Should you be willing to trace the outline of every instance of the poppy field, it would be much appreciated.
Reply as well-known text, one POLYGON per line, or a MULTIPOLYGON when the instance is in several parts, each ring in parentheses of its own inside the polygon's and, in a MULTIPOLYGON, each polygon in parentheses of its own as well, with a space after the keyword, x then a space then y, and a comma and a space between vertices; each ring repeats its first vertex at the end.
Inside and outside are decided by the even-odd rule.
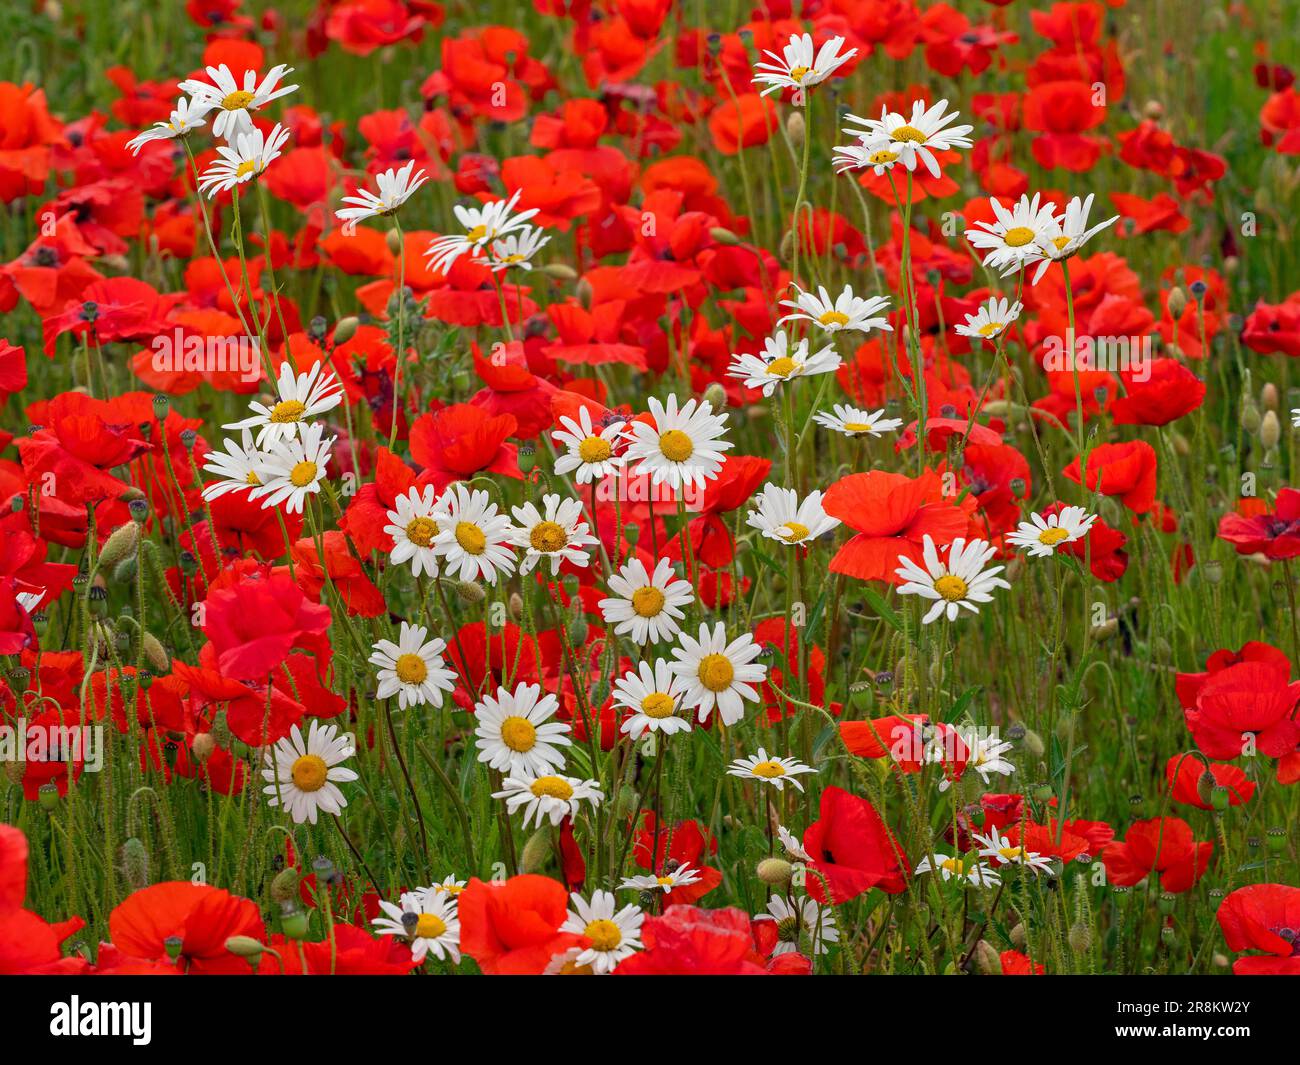
POLYGON ((281 0, 15 0, 0 13, 0 491, 0 974, 489 975, 1300 975, 1300 455, 1299 90, 1295 0, 722 0, 281 0))

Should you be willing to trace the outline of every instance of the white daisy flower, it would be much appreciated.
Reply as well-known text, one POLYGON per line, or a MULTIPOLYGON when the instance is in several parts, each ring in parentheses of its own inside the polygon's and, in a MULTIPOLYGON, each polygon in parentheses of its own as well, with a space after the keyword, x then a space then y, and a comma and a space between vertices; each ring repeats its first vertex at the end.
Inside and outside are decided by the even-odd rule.
POLYGON ((701 623, 698 640, 682 632, 679 637, 680 647, 673 648, 674 662, 670 668, 683 681, 683 708, 698 708, 701 721, 706 720, 716 706, 724 725, 733 725, 743 718, 745 701, 757 702, 759 697, 755 686, 766 679, 767 667, 754 661, 763 652, 748 631, 728 643, 724 623, 718 622, 711 633, 707 624, 701 623))
POLYGON ((518 778, 542 775, 564 767, 565 757, 557 747, 571 745, 569 724, 549 721, 560 707, 554 694, 542 694, 541 685, 520 683, 513 692, 500 686, 495 697, 486 694, 475 706, 478 761, 518 778))
POLYGON ((615 706, 631 710, 632 714, 620 727, 635 742, 648 730, 671 735, 689 730, 692 722, 686 717, 676 716, 677 702, 675 688, 678 683, 667 660, 658 659, 652 664, 642 661, 636 670, 630 671, 614 682, 612 693, 615 706))
POLYGON ((336 211, 336 217, 346 223, 354 223, 373 217, 393 215, 419 187, 428 180, 423 169, 413 175, 416 160, 412 160, 399 170, 394 167, 377 175, 378 195, 366 189, 358 189, 356 196, 344 196, 341 202, 351 205, 336 211))
POLYGON ((798 377, 836 371, 842 363, 840 355, 829 345, 810 355, 808 339, 801 339, 791 347, 788 335, 781 331, 765 339, 763 351, 759 353, 733 354, 728 376, 742 380, 747 388, 762 390, 764 396, 771 396, 777 387, 798 377))
POLYGON ((619 418, 596 430, 587 407, 579 407, 578 421, 566 416, 559 416, 560 429, 552 431, 552 439, 563 452, 555 459, 554 472, 558 475, 573 473, 575 483, 582 485, 614 475, 624 465, 625 457, 615 452, 624 434, 625 422, 619 418))
POLYGON ((836 172, 841 173, 850 170, 859 170, 871 168, 877 177, 882 176, 893 168, 899 162, 901 155, 899 151, 887 147, 881 148, 870 148, 863 141, 858 144, 834 147, 832 163, 836 172))
POLYGON ((550 242, 551 237, 538 227, 526 226, 522 231, 510 234, 488 246, 486 261, 489 268, 495 272, 507 271, 511 269, 531 270, 533 259, 542 248, 550 242))
POLYGON ((851 437, 859 436, 864 434, 879 438, 883 433, 898 430, 903 424, 902 419, 884 417, 884 407, 873 412, 847 405, 835 404, 833 408, 834 414, 820 413, 814 414, 814 421, 824 427, 851 437))
POLYGON ((760 94, 765 96, 785 88, 808 89, 824 80, 858 52, 854 47, 841 55, 840 50, 846 38, 839 36, 829 39, 816 51, 812 36, 806 33, 791 36, 780 55, 768 49, 763 53, 773 61, 756 63, 752 82, 756 85, 766 85, 760 94))
POLYGON ((994 222, 978 221, 965 231, 966 238, 975 248, 984 252, 983 265, 988 268, 1002 270, 1002 276, 1008 276, 1025 266, 1041 259, 1040 239, 1051 232, 1056 221, 1055 210, 1051 202, 1041 202, 1041 194, 1036 193, 1031 201, 1027 195, 1022 195, 1016 205, 1009 212, 996 197, 990 197, 990 202, 995 218, 994 222))
POLYGON ((815 324, 828 333, 847 330, 865 333, 877 328, 892 331, 892 327, 881 313, 890 305, 887 297, 864 298, 855 295, 847 283, 841 294, 832 301, 826 288, 820 285, 817 295, 800 290, 795 285, 796 296, 795 300, 781 300, 781 306, 793 308, 792 312, 778 320, 777 325, 794 320, 806 320, 815 324))
POLYGON ((996 827, 992 827, 987 835, 973 834, 974 841, 980 845, 979 856, 995 859, 1000 865, 1015 864, 1026 866, 1035 871, 1051 870, 1051 858, 1012 844, 996 827))
POLYGON ((617 911, 614 893, 596 889, 589 904, 577 893, 571 893, 572 906, 560 931, 574 933, 586 937, 590 944, 577 955, 573 962, 580 966, 590 966, 596 975, 608 974, 624 959, 643 947, 639 934, 645 915, 637 905, 628 905, 617 911))
POLYGON ((932 538, 927 533, 923 539, 924 569, 905 556, 899 556, 901 567, 894 572, 906 581, 896 589, 900 595, 918 594, 935 602, 922 619, 922 624, 929 624, 944 613, 950 623, 958 618, 959 606, 978 614, 977 603, 991 602, 994 587, 1010 588, 1009 583, 996 575, 1005 568, 999 565, 985 571, 982 567, 996 554, 996 548, 979 539, 968 542, 959 537, 944 549, 948 555, 947 562, 942 561, 932 538))
POLYGON ((1084 201, 1075 196, 1068 202, 1064 215, 1058 218, 1054 216, 1036 240, 1042 259, 1032 280, 1035 284, 1040 280, 1051 262, 1065 260, 1078 253, 1092 237, 1115 223, 1120 216, 1116 215, 1090 228, 1088 222, 1094 195, 1090 193, 1084 201))
POLYGON ((408 939, 413 959, 421 964, 429 953, 440 960, 449 959, 454 966, 460 963, 460 925, 456 898, 436 888, 422 888, 401 895, 397 905, 381 899, 377 904, 386 916, 375 918, 372 922, 379 935, 398 936, 408 939))
POLYGON ((312 719, 306 741, 297 723, 293 725, 289 736, 278 741, 272 749, 264 752, 263 779, 269 782, 263 789, 270 806, 283 805, 295 823, 317 823, 318 812, 336 815, 348 804, 337 784, 357 780, 357 773, 340 765, 354 754, 353 738, 348 734, 338 735, 337 726, 312 719))
POLYGON ((599 805, 604 797, 597 780, 584 780, 550 773, 541 775, 521 774, 507 776, 503 781, 503 791, 493 793, 493 797, 505 799, 508 812, 512 814, 522 808, 524 812, 523 827, 527 828, 534 823, 540 828, 543 818, 548 819, 553 826, 558 826, 564 818, 576 816, 583 800, 594 806, 599 805))
POLYGON ((776 831, 783 848, 790 859, 802 862, 809 862, 813 860, 797 837, 782 825, 778 825, 776 831))
POLYGON ((226 191, 257 178, 281 154, 280 150, 290 135, 289 129, 278 124, 266 135, 256 127, 251 132, 238 134, 233 147, 219 144, 217 151, 220 158, 209 165, 198 182, 199 188, 211 199, 219 192, 226 191))
POLYGON ((213 122, 213 134, 233 143, 238 135, 251 133, 255 128, 251 116, 252 112, 259 110, 272 100, 282 97, 296 90, 298 85, 278 86, 279 81, 294 69, 285 65, 277 65, 270 70, 259 85, 255 71, 245 71, 242 88, 237 82, 233 74, 225 63, 217 67, 207 67, 206 72, 211 84, 195 78, 180 82, 178 88, 194 97, 196 103, 205 104, 219 112, 213 122))
POLYGON ((382 700, 397 695, 400 709, 428 704, 441 708, 443 702, 443 694, 455 690, 458 675, 445 667, 443 654, 447 646, 444 640, 437 638, 427 641, 428 629, 401 621, 398 642, 385 639, 378 640, 368 661, 378 668, 377 698, 382 700))
POLYGON ((979 307, 977 313, 966 315, 966 323, 954 325, 954 331, 960 335, 979 340, 992 341, 1002 334, 1009 326, 1017 320, 1022 312, 1023 306, 1021 302, 1011 303, 1004 298, 993 297, 979 307))
MULTIPOLYGON (((1015 765, 1004 756, 1014 748, 1011 742, 1001 740, 997 735, 984 735, 973 729, 964 729, 959 728, 958 732, 967 750, 966 767, 976 771, 985 785, 989 785, 993 776, 1012 776, 1015 771, 1015 765)), ((945 778, 940 784, 940 791, 947 790, 950 781, 945 778)))
POLYGON ((659 558, 652 575, 640 559, 634 557, 622 566, 618 573, 610 576, 608 586, 613 595, 600 600, 599 604, 604 622, 615 625, 615 635, 629 635, 635 643, 660 642, 676 635, 680 630, 679 621, 686 616, 683 608, 695 600, 695 592, 690 582, 676 577, 671 564, 667 559, 659 558))
POLYGON ((398 565, 410 562, 413 575, 418 578, 423 572, 437 578, 439 572, 438 557, 432 545, 440 530, 434 516, 437 506, 437 495, 432 485, 426 485, 423 489, 413 486, 394 500, 394 509, 387 511, 388 524, 383 531, 393 539, 394 546, 389 556, 390 563, 398 565))
POLYGON ((1030 520, 1020 522, 1017 529, 1006 536, 1006 542, 1011 545, 1026 548, 1030 556, 1039 557, 1053 554, 1061 544, 1076 542, 1086 536, 1096 520, 1096 515, 1088 514, 1084 507, 1071 505, 1063 507, 1059 512, 1044 517, 1037 513, 1031 513, 1030 520))
POLYGON ((957 878, 977 887, 996 887, 1001 881, 1000 876, 984 862, 972 862, 962 858, 936 852, 932 855, 927 855, 919 862, 914 871, 916 875, 937 871, 944 882, 957 878))
POLYGON ((321 484, 325 477, 332 447, 337 441, 337 435, 322 440, 324 427, 319 424, 302 426, 299 437, 275 442, 266 453, 258 474, 262 481, 261 485, 250 489, 249 500, 262 499, 262 510, 278 506, 284 502, 287 513, 303 513, 307 494, 319 494, 321 484))
POLYGON ((652 396, 647 402, 655 425, 636 420, 629 422, 627 428, 630 441, 626 453, 626 461, 639 463, 632 472, 637 476, 649 474, 654 485, 666 483, 676 491, 685 485, 702 489, 707 481, 716 477, 725 459, 723 452, 735 445, 723 439, 727 413, 714 414, 710 402, 688 399, 679 409, 676 394, 671 394, 665 406, 652 396))
POLYGON ((760 746, 756 755, 737 759, 730 763, 727 774, 743 778, 771 784, 779 791, 783 791, 786 783, 803 792, 803 786, 796 778, 799 774, 816 772, 815 769, 789 757, 769 756, 764 747, 760 746))
POLYGON ((433 518, 439 530, 433 542, 434 552, 442 561, 448 575, 467 581, 481 578, 494 585, 499 575, 509 575, 514 572, 515 558, 511 548, 513 530, 508 518, 500 513, 486 490, 471 490, 463 483, 458 482, 449 488, 438 502, 433 518))
POLYGON ((946 98, 927 108, 923 101, 913 101, 910 119, 882 107, 880 119, 868 119, 849 114, 845 120, 865 127, 861 129, 845 129, 848 134, 858 136, 863 146, 873 152, 883 150, 898 153, 900 162, 910 171, 915 170, 918 158, 935 178, 940 177, 941 171, 933 152, 972 147, 972 143, 967 136, 974 127, 970 125, 949 126, 959 117, 959 112, 946 113, 947 103, 946 98))
POLYGON ((205 499, 212 500, 230 492, 258 487, 263 483, 259 471, 267 460, 267 455, 254 445, 251 431, 243 428, 240 443, 229 437, 223 441, 224 451, 212 450, 206 455, 203 470, 221 478, 204 486, 202 494, 205 499))
POLYGON ((543 495, 543 512, 531 501, 511 510, 517 524, 513 530, 513 543, 525 550, 518 571, 527 575, 542 558, 549 559, 552 577, 557 574, 563 561, 585 568, 589 563, 589 549, 597 545, 597 540, 588 533, 588 524, 582 520, 583 502, 574 498, 563 498, 557 494, 543 495))
POLYGON ((758 509, 747 512, 747 524, 758 530, 766 537, 788 545, 807 544, 840 525, 840 520, 826 514, 822 505, 822 493, 817 489, 800 503, 796 490, 767 483, 756 499, 758 509))
POLYGON ((465 232, 435 238, 424 253, 429 257, 428 267, 431 271, 446 273, 458 258, 467 253, 478 258, 484 249, 499 239, 524 228, 527 222, 539 212, 535 208, 513 213, 523 190, 518 190, 507 200, 496 200, 476 207, 454 206, 452 210, 465 232))
POLYGON ((1291 410, 1292 422, 1292 428, 1300 428, 1300 408, 1294 408, 1291 410))
POLYGON ((433 885, 428 890, 457 897, 466 886, 468 882, 457 878, 455 874, 450 874, 441 881, 433 885))
POLYGON ((620 882, 620 888, 641 891, 662 890, 665 894, 677 889, 697 883, 701 878, 699 871, 688 865, 682 865, 661 875, 646 874, 627 877, 620 882))
POLYGON ((170 140, 184 135, 206 124, 206 117, 214 105, 182 97, 177 100, 176 108, 171 112, 168 120, 155 123, 152 127, 141 132, 127 143, 127 147, 132 150, 133 155, 137 155, 145 144, 154 141, 170 140))
POLYGON ((773 895, 767 902, 768 913, 756 915, 755 921, 774 921, 777 926, 777 943, 772 952, 773 957, 799 951, 801 935, 806 935, 814 956, 828 953, 831 944, 839 941, 839 931, 835 923, 833 907, 820 905, 816 900, 805 896, 793 902, 780 895, 773 895))
POLYGON ((279 441, 296 435, 304 419, 320 415, 338 406, 343 400, 342 389, 336 377, 317 362, 305 372, 297 376, 287 360, 281 367, 277 383, 278 402, 269 407, 255 400, 249 403, 254 415, 238 422, 225 424, 224 428, 233 429, 253 428, 257 430, 257 445, 264 448, 279 441))

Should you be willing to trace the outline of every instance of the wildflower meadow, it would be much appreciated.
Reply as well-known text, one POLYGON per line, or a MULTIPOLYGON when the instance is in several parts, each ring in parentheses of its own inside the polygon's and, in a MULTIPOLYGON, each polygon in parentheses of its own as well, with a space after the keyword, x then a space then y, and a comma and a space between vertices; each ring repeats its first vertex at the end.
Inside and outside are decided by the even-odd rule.
MULTIPOLYGON (((1293 0, 720 0, 11 0, 0 11, 0 967, 2 975, 861 975, 1211 977, 1193 997, 1246 1000, 1237 976, 1300 974, 1300 474, 1299 5, 1293 0)), ((104 1035, 104 1019, 72 1009, 52 1035, 104 1035)))

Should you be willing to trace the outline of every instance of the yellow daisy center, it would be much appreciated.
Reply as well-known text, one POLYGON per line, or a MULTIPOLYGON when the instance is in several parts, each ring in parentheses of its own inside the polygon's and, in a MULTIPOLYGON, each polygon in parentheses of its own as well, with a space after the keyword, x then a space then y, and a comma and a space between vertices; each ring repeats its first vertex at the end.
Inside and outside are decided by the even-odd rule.
POLYGON ((568 538, 564 528, 557 523, 549 521, 543 521, 536 525, 530 533, 530 544, 536 551, 549 553, 561 550, 568 543, 568 538))
POLYGON ((797 522, 788 522, 779 528, 787 531, 783 532, 777 531, 787 543, 794 543, 806 539, 810 533, 809 527, 797 522))
POLYGON ((798 365, 795 360, 787 356, 783 356, 776 359, 767 365, 767 374, 784 379, 786 379, 798 370, 798 365))
POLYGON ((652 692, 641 703, 641 713, 647 717, 658 720, 672 716, 674 709, 674 700, 670 695, 660 692, 652 692))
POLYGON ((1038 538, 1040 543, 1050 546, 1054 545, 1068 538, 1070 534, 1068 530, 1061 527, 1057 526, 1044 529, 1039 533, 1038 538))
MULTIPOLYGON (((524 718, 516 715, 507 717, 502 723, 500 729, 502 742, 510 749, 516 752, 526 752, 532 749, 536 742, 536 728, 531 722, 524 718)), ((542 778, 546 779, 558 779, 556 778, 542 778)))
POLYGON ((845 422, 843 428, 848 432, 858 433, 871 431, 873 428, 873 423, 855 422, 845 422))
POLYGON ((472 555, 480 555, 486 550, 486 536, 479 527, 473 523, 461 521, 457 525, 455 531, 455 537, 458 543, 465 552, 472 555))
POLYGON ((1063 235, 1052 239, 1052 242, 1055 248, 1059 251, 1064 249, 1070 242, 1071 238, 1068 236, 1063 235))
POLYGON ((245 160, 239 164, 235 171, 235 178, 241 178, 257 173, 259 169, 259 165, 257 160, 245 160))
POLYGON ((658 876, 656 879, 657 884, 664 887, 671 886, 674 882, 672 876, 658 876))
POLYGON ((644 618, 656 617, 663 609, 666 601, 663 591, 653 586, 645 586, 634 591, 631 598, 632 608, 637 615, 644 618))
POLYGON ((596 463, 608 460, 613 452, 610 443, 599 436, 590 436, 579 442, 578 451, 580 459, 585 463, 596 463))
POLYGON ((317 476, 318 466, 313 462, 304 460, 295 464, 290 473, 289 480, 295 487, 302 488, 311 484, 317 476))
POLYGON ((292 780, 297 789, 304 792, 314 792, 320 790, 326 783, 328 768, 324 760, 319 756, 312 754, 306 754, 297 758, 293 764, 291 771, 292 780))
POLYGON ((869 163, 875 165, 886 165, 897 161, 899 157, 897 153, 885 149, 881 149, 871 154, 868 158, 869 163))
POLYGON ((964 873, 964 862, 956 858, 949 858, 941 863, 941 868, 950 874, 959 876, 964 873))
POLYGON ((536 798, 549 797, 567 801, 573 796, 573 787, 561 777, 551 775, 536 778, 530 785, 531 792, 536 798))
POLYGON ((256 472, 249 470, 245 478, 245 483, 250 486, 260 486, 262 483, 256 472))
POLYGON ((484 225, 480 224, 469 231, 466 235, 467 239, 472 242, 480 241, 488 236, 488 228, 484 225))
POLYGON ((435 939, 446 933, 447 928, 445 921, 437 915, 429 913, 420 913, 415 932, 416 938, 435 939))
POLYGON ((849 316, 837 310, 828 310, 821 315, 818 319, 819 324, 826 326, 834 325, 843 326, 849 322, 849 316))
POLYGON ((277 424, 297 423, 306 411, 305 404, 297 400, 285 400, 278 403, 270 410, 269 422, 277 424))
POLYGON ((429 517, 421 516, 413 519, 409 522, 405 529, 406 536, 409 541, 419 547, 429 547, 439 530, 437 524, 429 517))
POLYGON ((790 78, 796 82, 802 82, 803 78, 809 73, 810 68, 802 66, 790 68, 790 78))
POLYGON ((732 683, 734 676, 734 666, 724 654, 714 653, 703 656, 698 668, 698 677, 702 685, 709 690, 716 693, 726 690, 732 683))
POLYGON ((910 125, 903 125, 894 130, 891 135, 894 141, 901 142, 924 143, 927 139, 927 135, 919 129, 910 125))
POLYGON ((223 110, 230 111, 246 109, 255 99, 254 93, 244 90, 239 90, 229 94, 223 98, 220 105, 223 110))
POLYGON ((782 777, 787 774, 785 768, 776 761, 769 760, 759 762, 752 767, 751 772, 754 776, 770 779, 782 777))
POLYGON ((1028 227, 1018 226, 1007 230, 1003 238, 1005 243, 1011 247, 1020 247, 1031 243, 1035 238, 1035 232, 1028 227))
POLYGON ((694 451, 694 444, 684 431, 673 429, 661 434, 659 441, 661 453, 671 462, 683 462, 690 458, 694 451))
POLYGON ((951 574, 938 578, 934 583, 933 588, 945 601, 954 602, 963 599, 968 591, 968 585, 963 579, 951 574))
POLYGON ((998 853, 1005 861, 1015 861, 1021 859, 1024 854, 1023 848, 1016 846, 1009 846, 998 849, 998 853))
POLYGON ((613 921, 605 919, 599 919, 591 922, 586 926, 584 933, 591 941, 592 949, 603 952, 615 949, 622 941, 622 934, 618 926, 613 921))
POLYGON ((396 675, 405 684, 419 684, 424 682, 428 675, 428 668, 425 662, 418 654, 406 653, 399 656, 396 660, 394 668, 396 675))
POLYGON ((979 328, 978 332, 980 336, 987 337, 993 336, 1001 332, 1006 323, 998 322, 989 322, 979 328))

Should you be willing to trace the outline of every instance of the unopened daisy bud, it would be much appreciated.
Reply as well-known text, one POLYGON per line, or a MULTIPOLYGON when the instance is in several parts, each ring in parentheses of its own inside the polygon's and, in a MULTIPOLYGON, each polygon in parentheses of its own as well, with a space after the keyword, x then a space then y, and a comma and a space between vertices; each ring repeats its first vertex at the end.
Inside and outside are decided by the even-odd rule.
POLYGON ((191 751, 195 759, 200 763, 205 762, 215 749, 215 741, 210 733, 198 733, 191 742, 191 751))
POLYGON ((170 408, 169 396, 161 393, 154 395, 152 399, 152 408, 154 416, 158 421, 162 422, 167 418, 170 408))
POLYGON ((802 111, 792 110, 789 115, 786 125, 786 132, 792 146, 796 149, 802 148, 806 134, 806 124, 802 111))
POLYGON ((570 265, 562 263, 550 263, 541 267, 541 272, 551 279, 563 282, 572 282, 577 280, 579 275, 570 265))
POLYGON ((742 243, 741 238, 731 230, 724 227, 719 226, 710 228, 709 233, 711 238, 717 243, 726 246, 736 246, 742 243))
POLYGON ((1181 287, 1175 286, 1169 294, 1167 301, 1167 305, 1170 315, 1175 319, 1181 318, 1187 304, 1187 295, 1181 287))
POLYGON ((703 400, 716 410, 722 408, 726 402, 726 394, 722 385, 715 381, 708 385, 703 394, 703 400))
POLYGON ((250 960, 259 959, 264 950, 264 945, 249 936, 238 935, 227 938, 224 945, 227 951, 237 956, 246 958, 250 960))
POLYGON ((756 874, 763 883, 773 887, 782 887, 790 882, 793 872, 793 867, 789 862, 779 858, 771 857, 759 862, 756 869, 756 874))
POLYGON ((1092 930, 1085 921, 1077 921, 1070 927, 1068 935, 1068 941, 1071 948, 1076 954, 1082 954, 1090 951, 1092 944, 1092 930))
POLYGON ((456 593, 462 602, 468 605, 474 605, 482 602, 487 594, 480 584, 470 581, 458 581, 455 587, 456 593))
POLYGON ((1002 969, 999 952, 989 943, 981 938, 976 944, 973 954, 973 961, 977 972, 986 975, 1002 975, 1002 969))
POLYGON ((551 835, 551 829, 548 825, 540 828, 532 834, 525 844, 520 855, 520 863, 519 872, 526 874, 535 874, 541 872, 546 866, 552 850, 551 835))
POLYGON ((345 344, 355 335, 360 323, 356 316, 347 316, 339 321, 335 327, 333 338, 335 344, 345 344))
POLYGON ((297 898, 299 894, 299 875, 297 869, 292 866, 281 871, 272 881, 270 888, 270 895, 272 900, 281 903, 289 902, 297 898))
POLYGON ((1117 630, 1118 626, 1118 620, 1113 617, 1109 617, 1103 622, 1092 627, 1091 632, 1091 638, 1097 642, 1103 642, 1111 638, 1117 630))
POLYGON ((1273 410, 1266 410, 1263 415, 1259 433, 1261 443, 1266 451, 1271 451, 1277 446, 1281 435, 1281 428, 1277 413, 1273 410))
POLYGON ((1275 411, 1278 409, 1279 401, 1279 395, 1277 387, 1271 382, 1266 382, 1261 389, 1260 398, 1261 405, 1268 410, 1275 411))
POLYGON ((99 556, 100 567, 113 568, 124 559, 135 554, 140 538, 140 525, 133 521, 129 521, 118 527, 108 538, 99 556))

